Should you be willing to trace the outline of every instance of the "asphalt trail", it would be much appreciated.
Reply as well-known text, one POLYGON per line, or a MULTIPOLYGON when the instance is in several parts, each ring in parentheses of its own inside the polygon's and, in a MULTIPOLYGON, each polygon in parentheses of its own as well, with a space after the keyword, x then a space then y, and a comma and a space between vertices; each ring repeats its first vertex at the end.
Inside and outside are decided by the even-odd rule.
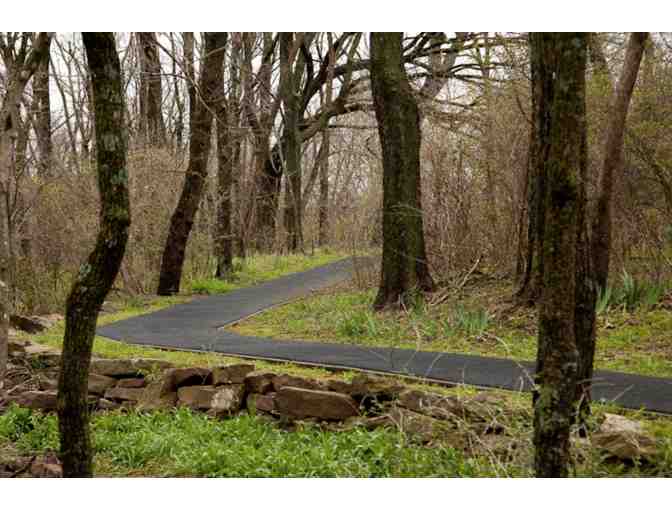
MULTIPOLYGON (((108 338, 134 344, 174 349, 213 352, 248 358, 294 362, 314 366, 355 369, 386 374, 397 374, 447 384, 464 384, 487 388, 499 388, 521 391, 530 391, 534 367, 531 363, 450 353, 388 348, 372 348, 364 346, 302 341, 283 341, 257 337, 247 337, 220 329, 261 311, 305 296, 316 290, 330 286, 350 278, 355 267, 370 263, 365 259, 347 259, 306 271, 285 276, 256 286, 233 291, 225 294, 198 298, 190 302, 114 323, 98 328, 97 334, 108 338)), ((672 414, 672 379, 651 377, 608 371, 596 371, 593 384, 593 398, 628 408, 672 414)))

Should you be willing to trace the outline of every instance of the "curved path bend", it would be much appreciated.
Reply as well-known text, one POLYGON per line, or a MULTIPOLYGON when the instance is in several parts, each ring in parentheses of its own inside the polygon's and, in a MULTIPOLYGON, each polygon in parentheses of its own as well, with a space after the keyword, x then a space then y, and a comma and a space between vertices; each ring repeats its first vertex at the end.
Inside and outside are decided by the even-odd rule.
MULTIPOLYGON (((450 353, 391 348, 373 348, 364 346, 302 341, 286 341, 244 336, 220 329, 261 311, 305 296, 315 290, 333 285, 351 277, 356 263, 367 263, 365 259, 346 259, 310 270, 285 276, 262 284, 229 292, 225 294, 198 298, 190 302, 114 323, 98 328, 97 334, 108 338, 134 344, 172 349, 215 352, 238 357, 291 362, 313 366, 361 370, 385 374, 396 374, 451 385, 463 384, 486 388, 501 388, 511 390, 530 391, 535 364, 504 359, 450 353)), ((593 386, 593 399, 615 403, 623 407, 672 414, 672 379, 652 377, 609 371, 596 371, 593 386)))

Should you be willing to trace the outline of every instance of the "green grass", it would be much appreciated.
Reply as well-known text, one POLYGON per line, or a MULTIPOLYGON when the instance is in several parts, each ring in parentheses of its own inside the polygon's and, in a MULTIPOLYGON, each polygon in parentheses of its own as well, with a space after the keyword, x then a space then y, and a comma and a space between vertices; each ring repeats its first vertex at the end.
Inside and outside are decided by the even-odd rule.
MULTIPOLYGON (((222 422, 184 408, 173 412, 159 412, 150 414, 128 413, 107 413, 94 415, 92 424, 97 476, 185 476, 210 477, 458 477, 483 475, 476 466, 450 447, 424 448, 407 442, 405 436, 394 430, 380 429, 373 431, 358 429, 346 432, 326 432, 314 426, 306 426, 294 432, 283 431, 255 416, 239 416, 222 422)), ((11 407, 0 419, 0 442, 11 443, 21 454, 58 450, 58 436, 55 416, 43 416, 26 409, 11 407)))
POLYGON ((246 259, 234 259, 235 272, 229 279, 223 280, 214 278, 196 279, 186 282, 185 289, 186 293, 207 294, 216 294, 228 292, 235 289, 256 284, 285 275, 310 269, 342 259, 347 254, 322 249, 316 250, 314 254, 264 255, 255 255, 246 259))
MULTIPOLYGON (((514 292, 510 285, 494 284, 481 289, 467 289, 463 294, 437 306, 416 306, 406 312, 374 313, 371 308, 375 290, 339 289, 330 294, 323 293, 258 314, 236 325, 235 330, 241 334, 282 339, 300 339, 382 347, 394 347, 510 358, 520 360, 534 360, 536 356, 536 312, 532 309, 512 309, 504 300, 514 292)), ((626 307, 605 308, 599 318, 596 363, 598 368, 672 378, 672 312, 659 306, 647 305, 630 310, 626 307)))

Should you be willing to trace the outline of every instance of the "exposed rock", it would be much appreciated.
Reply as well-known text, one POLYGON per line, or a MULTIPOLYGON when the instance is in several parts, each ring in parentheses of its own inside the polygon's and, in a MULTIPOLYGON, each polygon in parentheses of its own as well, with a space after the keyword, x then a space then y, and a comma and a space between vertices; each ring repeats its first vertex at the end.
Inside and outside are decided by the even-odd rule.
POLYGON ((120 379, 117 383, 117 387, 124 388, 144 388, 146 385, 146 380, 143 378, 126 378, 120 379))
POLYGON ((188 386, 211 384, 212 380, 212 374, 211 369, 199 367, 193 367, 191 368, 175 368, 168 370, 164 373, 164 378, 171 385, 172 389, 176 390, 181 387, 188 386))
POLYGON ((57 321, 52 318, 48 317, 33 316, 11 315, 10 318, 10 325, 14 328, 32 334, 43 332, 53 326, 57 321))
POLYGON ((273 373, 267 372, 256 371, 248 374, 244 380, 248 393, 257 393, 264 394, 273 390, 273 379, 277 376, 273 373))
POLYGON ((327 382, 329 390, 347 394, 359 401, 366 398, 381 401, 390 401, 396 399, 404 388, 404 386, 394 381, 391 381, 384 378, 370 376, 366 374, 358 374, 349 383, 338 380, 331 380, 327 382))
POLYGON ((163 360, 141 359, 96 359, 91 362, 90 372, 117 378, 140 377, 143 372, 164 369, 172 367, 172 364, 163 360))
POLYGON ((117 382, 117 380, 111 377, 106 376, 94 373, 90 373, 88 379, 88 392, 93 394, 102 396, 109 389, 115 386, 117 382))
POLYGON ((25 355, 30 356, 34 356, 44 354, 46 353, 51 354, 57 354, 60 361, 60 354, 56 348, 51 347, 31 342, 24 345, 24 351, 25 355))
POLYGON ((450 419, 461 416, 463 412, 463 404, 455 397, 423 392, 418 390, 405 390, 399 396, 399 406, 410 410, 437 418, 444 419, 450 419))
POLYGON ((120 404, 116 402, 104 398, 100 398, 96 404, 97 409, 102 410, 115 410, 119 408, 120 404))
POLYGON ((255 370, 255 366, 252 364, 235 364, 233 365, 223 366, 212 369, 212 384, 216 385, 227 384, 243 384, 247 375, 255 370))
POLYGON ((230 416, 238 412, 242 407, 245 395, 245 386, 242 384, 233 384, 231 385, 217 387, 217 391, 211 398, 209 414, 220 417, 225 416, 230 416))
POLYGON ((632 461, 638 459, 650 460, 656 453, 656 441, 651 435, 647 433, 641 423, 621 416, 607 413, 604 421, 596 433, 592 435, 592 444, 603 450, 609 455, 623 460, 632 461))
POLYGON ((258 411, 273 413, 275 410, 275 393, 270 393, 266 394, 252 394, 248 395, 246 403, 247 403, 247 408, 250 413, 254 414, 258 411))
POLYGON ((63 477, 62 468, 56 456, 54 455, 49 455, 44 457, 35 459, 30 466, 30 474, 35 477, 46 478, 58 478, 63 477))
POLYGON ((8 398, 8 401, 12 401, 23 407, 45 411, 55 411, 57 407, 57 395, 56 391, 27 391, 15 397, 8 398))
POLYGON ((143 391, 136 408, 141 411, 151 411, 174 408, 177 402, 177 392, 170 389, 169 385, 166 385, 165 380, 161 380, 149 384, 143 391))
POLYGON ((278 391, 275 400, 275 408, 280 414, 294 419, 313 418, 328 420, 342 420, 359 414, 357 402, 348 395, 327 391, 321 391, 285 386, 278 391))
POLYGON ((320 381, 313 380, 285 374, 281 374, 273 378, 273 386, 275 393, 285 386, 291 387, 316 390, 327 390, 326 385, 320 381))
POLYGON ((463 447, 464 439, 456 430, 449 426, 445 421, 437 419, 399 407, 394 407, 387 415, 393 425, 412 438, 423 443, 434 443, 436 442, 447 443, 457 448, 463 447))
POLYGON ((213 398, 219 390, 210 384, 206 386, 187 386, 179 388, 177 393, 178 399, 178 405, 183 405, 198 410, 207 410, 211 408, 212 400, 213 398))
POLYGON ((125 388, 115 387, 109 389, 105 392, 104 397, 109 400, 137 402, 141 399, 144 389, 132 388, 125 388))

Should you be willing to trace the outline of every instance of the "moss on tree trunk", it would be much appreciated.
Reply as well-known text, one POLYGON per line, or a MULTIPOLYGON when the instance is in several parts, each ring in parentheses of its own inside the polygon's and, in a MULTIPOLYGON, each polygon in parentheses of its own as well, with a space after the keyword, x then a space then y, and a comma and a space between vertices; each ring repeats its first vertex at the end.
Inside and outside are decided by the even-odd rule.
POLYGON ((420 160, 421 131, 419 111, 402 62, 402 33, 371 33, 371 84, 383 160, 383 247, 381 279, 374 307, 378 309, 402 306, 416 291, 428 291, 435 287, 428 268, 424 237, 421 199, 420 160))
POLYGON ((120 66, 113 33, 82 33, 92 82, 94 106, 98 181, 101 202, 100 225, 96 244, 86 263, 81 266, 67 300, 65 329, 61 367, 58 386, 58 408, 59 430, 64 477, 91 477, 93 473, 87 395, 89 366, 98 315, 103 302, 116 277, 124 255, 130 223, 130 212, 126 158, 126 136, 124 130, 124 99, 120 66))

